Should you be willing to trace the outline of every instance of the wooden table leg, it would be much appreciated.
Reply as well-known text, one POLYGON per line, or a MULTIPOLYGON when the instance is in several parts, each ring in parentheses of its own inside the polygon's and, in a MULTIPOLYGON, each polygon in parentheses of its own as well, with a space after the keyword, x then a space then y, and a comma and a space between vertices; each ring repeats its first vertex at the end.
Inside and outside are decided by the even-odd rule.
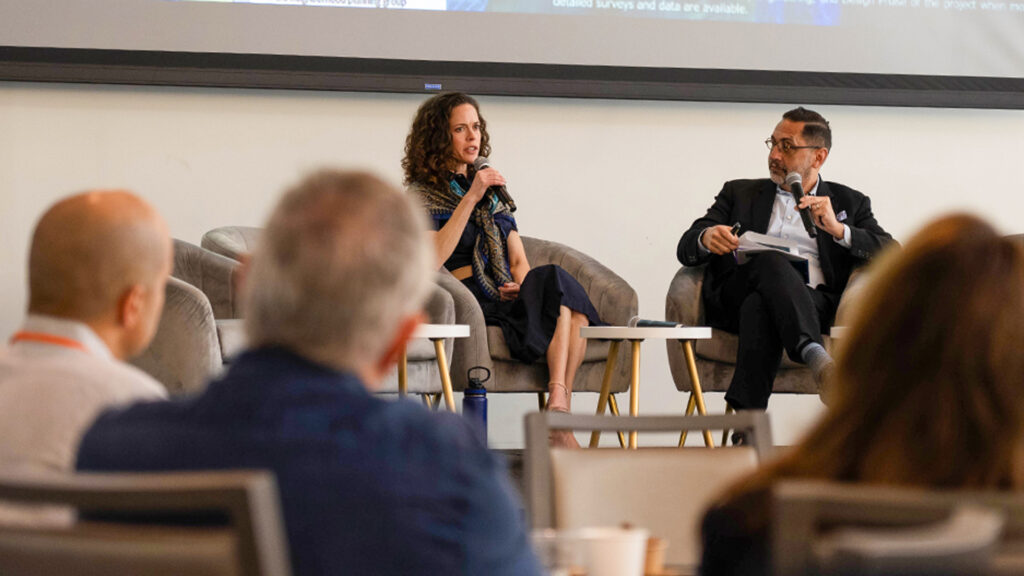
POLYGON ((450 375, 445 352, 443 339, 434 339, 433 341, 435 348, 436 357, 442 383, 442 390, 447 409, 451 412, 456 412, 450 375))
MULTIPOLYGON (((634 417, 638 415, 639 405, 639 389, 640 350, 641 340, 632 340, 632 364, 630 394, 630 415, 634 417)), ((631 430, 629 438, 629 445, 630 449, 637 449, 637 444, 638 434, 636 430, 631 430)))
MULTIPOLYGON (((615 396, 610 394, 609 397, 609 409, 613 416, 619 416, 620 414, 615 396)), ((619 442, 621 448, 625 449, 627 446, 627 444, 624 433, 621 430, 617 431, 617 435, 619 442)))
POLYGON ((398 366, 398 390, 400 398, 405 398, 407 395, 407 350, 405 346, 403 346, 399 359, 398 366))
MULTIPOLYGON (((691 391, 688 401, 684 416, 689 416, 693 414, 695 408, 696 402, 695 396, 691 391)), ((688 435, 688 430, 682 430, 681 432, 678 447, 684 447, 686 439, 688 435)))
MULTIPOLYGON (((681 344, 683 348, 691 380, 693 395, 695 397, 698 414, 703 415, 707 414, 706 408, 696 366, 692 343, 689 341, 682 341, 681 344)), ((714 448, 714 444, 710 430, 705 429, 703 433, 705 445, 710 448, 714 448)))
MULTIPOLYGON (((610 392, 611 379, 616 365, 620 341, 611 341, 608 356, 606 362, 606 367, 598 400, 596 415, 603 415, 606 409, 610 392)), ((589 447, 594 448, 599 446, 601 432, 596 430, 592 432, 589 447)))

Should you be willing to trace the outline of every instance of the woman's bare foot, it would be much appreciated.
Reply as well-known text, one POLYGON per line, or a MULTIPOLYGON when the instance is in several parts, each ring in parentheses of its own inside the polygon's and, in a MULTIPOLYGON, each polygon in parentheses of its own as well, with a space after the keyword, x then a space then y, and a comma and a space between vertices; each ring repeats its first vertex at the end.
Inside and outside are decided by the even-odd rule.
POLYGON ((577 449, 581 447, 571 430, 556 430, 549 433, 549 444, 551 447, 560 448, 577 449))
POLYGON ((546 409, 552 411, 571 412, 571 395, 564 383, 558 382, 549 382, 549 395, 546 409))

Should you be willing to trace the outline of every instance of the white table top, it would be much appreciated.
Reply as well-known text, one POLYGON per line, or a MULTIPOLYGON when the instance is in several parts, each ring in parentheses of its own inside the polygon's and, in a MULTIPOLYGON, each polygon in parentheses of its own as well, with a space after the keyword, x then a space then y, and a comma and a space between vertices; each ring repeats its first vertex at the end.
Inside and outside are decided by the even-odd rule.
POLYGON ((580 334, 582 338, 595 339, 621 340, 664 339, 688 340, 703 339, 708 339, 712 337, 711 327, 633 327, 615 326, 593 327, 581 327, 580 334))
POLYGON ((449 338, 465 338, 470 336, 470 329, 469 325, 461 324, 420 324, 414 332, 411 338, 424 338, 428 339, 449 338))

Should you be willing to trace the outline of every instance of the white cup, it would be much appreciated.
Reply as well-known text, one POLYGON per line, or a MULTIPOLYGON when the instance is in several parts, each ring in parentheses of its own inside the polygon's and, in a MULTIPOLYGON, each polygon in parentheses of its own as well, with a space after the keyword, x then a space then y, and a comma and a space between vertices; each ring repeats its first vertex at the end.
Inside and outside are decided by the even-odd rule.
POLYGON ((548 576, 575 576, 579 574, 585 574, 583 552, 581 542, 577 539, 572 531, 557 531, 553 529, 534 530, 531 534, 532 545, 548 576))
POLYGON ((587 576, 643 576, 648 533, 645 529, 629 528, 593 527, 595 528, 584 528, 574 531, 574 536, 581 542, 587 576))

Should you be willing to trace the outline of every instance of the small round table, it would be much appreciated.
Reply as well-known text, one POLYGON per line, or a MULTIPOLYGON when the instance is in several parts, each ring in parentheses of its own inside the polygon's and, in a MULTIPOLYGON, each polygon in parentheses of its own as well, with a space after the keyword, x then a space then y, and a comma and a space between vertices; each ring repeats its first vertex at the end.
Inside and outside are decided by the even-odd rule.
MULTIPOLYGON (((679 340, 683 346, 696 399, 698 414, 706 415, 706 409, 695 364, 692 341, 698 339, 708 339, 712 337, 711 327, 625 327, 621 326, 591 327, 581 327, 581 338, 611 340, 604 379, 598 401, 597 414, 603 414, 607 405, 610 392, 610 382, 620 344, 624 340, 630 340, 632 347, 632 361, 630 385, 630 416, 637 416, 639 405, 639 382, 640 346, 643 341, 650 338, 679 340)), ((637 431, 630 431, 629 448, 634 450, 637 446, 637 431)), ((591 436, 590 447, 595 447, 599 444, 600 431, 594 431, 591 436)), ((704 430, 705 444, 714 447, 710 431, 704 430)))
MULTIPOLYGON (((449 369, 444 347, 444 338, 465 338, 470 336, 470 326, 463 324, 420 324, 411 336, 413 338, 429 339, 433 342, 442 385, 442 391, 447 409, 452 412, 456 412, 449 369)), ((403 347, 398 364, 398 389, 400 397, 405 397, 407 393, 407 353, 403 347)))

